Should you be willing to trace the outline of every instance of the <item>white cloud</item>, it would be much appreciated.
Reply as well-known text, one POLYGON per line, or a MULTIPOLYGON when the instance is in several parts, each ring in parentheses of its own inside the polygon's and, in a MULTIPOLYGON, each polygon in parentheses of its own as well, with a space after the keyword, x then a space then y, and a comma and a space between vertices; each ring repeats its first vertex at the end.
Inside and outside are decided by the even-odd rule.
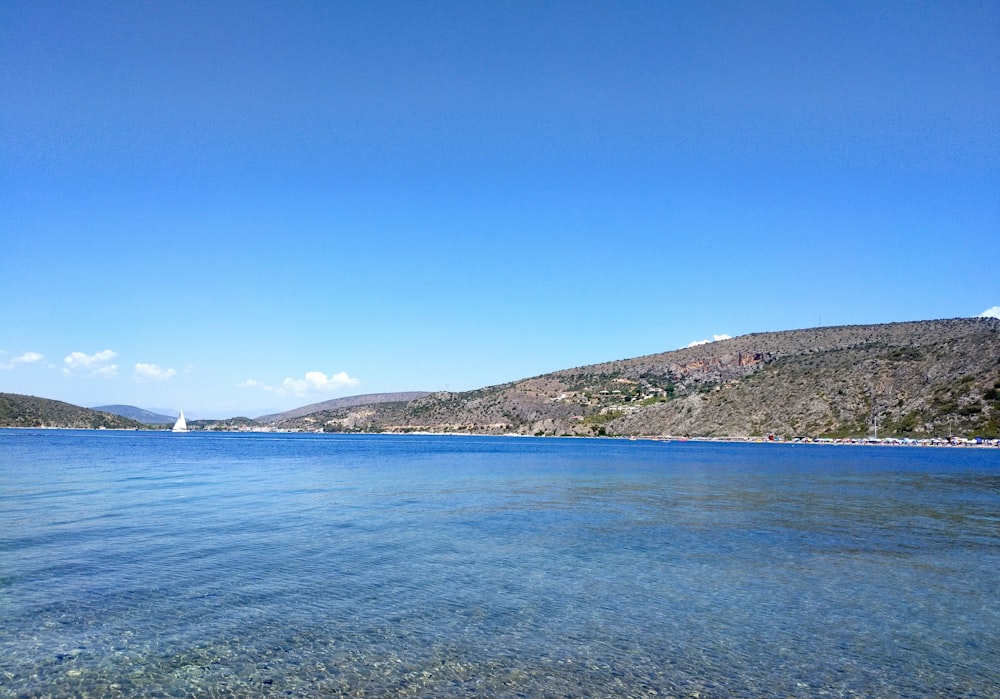
POLYGON ((713 336, 713 340, 704 340, 694 341, 689 343, 688 347, 693 347, 711 343, 712 342, 724 340, 731 339, 731 336, 724 334, 717 334, 713 336))
POLYGON ((117 365, 110 363, 118 354, 110 349, 90 355, 80 352, 73 352, 64 359, 64 373, 110 378, 117 375, 117 365))
POLYGON ((995 306, 986 310, 978 316, 985 318, 987 317, 1000 319, 1000 306, 995 306))
POLYGON ((319 371, 306 372, 303 379, 286 378, 280 386, 273 386, 250 378, 238 385, 247 388, 255 388, 283 395, 291 394, 301 397, 308 395, 325 394, 330 394, 359 383, 358 379, 351 377, 345 372, 340 372, 331 376, 319 371))
POLYGON ((14 367, 19 364, 30 364, 39 362, 44 358, 42 354, 28 351, 14 358, 7 362, 0 362, 0 369, 6 370, 14 367))
POLYGON ((141 382, 165 381, 173 377, 177 373, 173 368, 164 369, 155 364, 140 363, 136 363, 134 368, 135 380, 141 382))
POLYGON ((283 387, 290 392, 300 396, 310 393, 327 393, 334 392, 343 388, 357 384, 358 380, 349 376, 345 371, 329 376, 319 371, 306 372, 304 380, 286 378, 283 382, 283 387))
POLYGON ((63 360, 68 367, 74 369, 85 369, 104 364, 110 361, 116 357, 117 353, 111 350, 106 350, 90 355, 80 352, 73 352, 63 360))

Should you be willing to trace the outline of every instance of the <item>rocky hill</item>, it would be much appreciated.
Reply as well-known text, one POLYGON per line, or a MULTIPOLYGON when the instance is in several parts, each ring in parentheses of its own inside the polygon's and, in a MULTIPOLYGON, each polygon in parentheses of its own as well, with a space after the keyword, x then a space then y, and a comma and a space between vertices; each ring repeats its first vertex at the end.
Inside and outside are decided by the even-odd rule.
POLYGON ((664 353, 570 369, 474 391, 434 393, 412 400, 337 407, 273 421, 272 428, 335 431, 424 431, 498 434, 579 435, 662 435, 743 438, 773 434, 784 436, 885 436, 1000 436, 1000 319, 974 318, 821 328, 754 334, 664 353))
POLYGON ((60 401, 18 394, 0 393, 0 427, 42 427, 106 429, 138 429, 146 427, 137 421, 107 412, 84 408, 60 401))

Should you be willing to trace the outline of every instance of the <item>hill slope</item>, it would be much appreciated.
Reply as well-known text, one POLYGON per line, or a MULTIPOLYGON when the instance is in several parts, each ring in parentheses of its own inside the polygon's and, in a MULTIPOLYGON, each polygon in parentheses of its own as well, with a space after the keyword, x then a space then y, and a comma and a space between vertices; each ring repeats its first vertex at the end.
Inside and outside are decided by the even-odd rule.
POLYGON ((413 400, 323 410, 273 422, 275 428, 339 431, 416 431, 574 435, 684 435, 740 438, 766 435, 859 436, 873 434, 917 437, 953 434, 997 436, 1000 429, 1000 319, 974 318, 855 326, 831 327, 753 334, 670 352, 559 371, 515 382, 461 393, 436 393, 413 400))
POLYGON ((109 413, 80 407, 60 401, 17 394, 0 393, 0 427, 28 427, 134 429, 146 427, 137 421, 109 413))
POLYGON ((388 393, 372 394, 344 397, 304 406, 280 413, 260 416, 254 421, 259 424, 269 424, 299 417, 326 410, 335 410, 341 408, 349 408, 357 406, 393 402, 407 402, 428 395, 430 392, 404 392, 400 393, 388 393))
POLYGON ((177 416, 171 416, 155 413, 135 406, 127 405, 108 405, 92 408, 95 410, 109 413, 132 419, 147 425, 153 425, 172 424, 175 420, 177 416))

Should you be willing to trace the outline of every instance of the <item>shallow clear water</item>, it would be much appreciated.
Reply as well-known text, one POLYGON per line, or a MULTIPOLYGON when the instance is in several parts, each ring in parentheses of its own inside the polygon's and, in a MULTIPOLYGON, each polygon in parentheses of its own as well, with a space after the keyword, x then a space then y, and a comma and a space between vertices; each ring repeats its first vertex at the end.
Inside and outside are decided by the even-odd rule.
POLYGON ((1000 697, 1000 450, 679 443, 595 440, 396 436, 191 434, 0 430, 0 696, 211 697, 292 696, 757 697, 761 696, 1000 697))

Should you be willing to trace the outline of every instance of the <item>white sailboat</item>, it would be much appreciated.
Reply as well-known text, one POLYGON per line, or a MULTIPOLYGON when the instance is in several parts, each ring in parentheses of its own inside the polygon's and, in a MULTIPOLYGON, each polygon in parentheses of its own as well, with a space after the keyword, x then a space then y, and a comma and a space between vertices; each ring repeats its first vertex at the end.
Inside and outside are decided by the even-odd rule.
POLYGON ((177 419, 172 429, 173 432, 188 432, 188 430, 185 418, 183 411, 180 411, 179 417, 177 419))

